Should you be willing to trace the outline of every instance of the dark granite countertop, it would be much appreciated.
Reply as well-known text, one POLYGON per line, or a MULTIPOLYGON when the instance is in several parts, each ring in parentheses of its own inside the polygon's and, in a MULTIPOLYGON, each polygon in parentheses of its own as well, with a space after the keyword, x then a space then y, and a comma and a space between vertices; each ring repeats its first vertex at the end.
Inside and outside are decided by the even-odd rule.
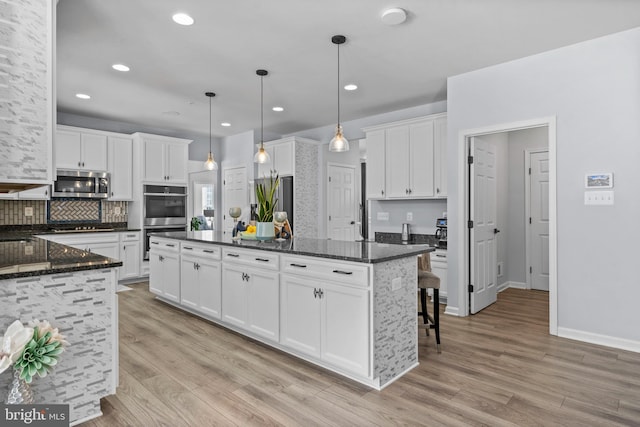
POLYGON ((416 255, 426 252, 430 252, 436 249, 427 245, 398 245, 377 243, 368 241, 359 242, 304 238, 297 237, 281 242, 274 241, 270 242, 262 242, 251 240, 232 241, 231 234, 213 231, 194 231, 192 232, 181 232, 153 233, 154 236, 169 238, 173 239, 216 244, 238 248, 263 250, 295 255, 300 255, 334 259, 346 261, 366 263, 378 263, 416 255))
POLYGON ((6 233, 0 235, 0 280, 31 276, 54 274, 76 271, 117 267, 122 265, 121 261, 31 236, 24 233, 6 233))

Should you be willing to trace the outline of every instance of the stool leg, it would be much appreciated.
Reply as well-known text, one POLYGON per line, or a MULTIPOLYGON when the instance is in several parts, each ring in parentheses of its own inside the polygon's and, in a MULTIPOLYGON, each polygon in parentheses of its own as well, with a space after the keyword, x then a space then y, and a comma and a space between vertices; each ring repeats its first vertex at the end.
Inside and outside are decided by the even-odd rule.
POLYGON ((421 309, 421 313, 423 317, 423 321, 426 326, 427 324, 426 333, 428 337, 429 335, 428 315, 427 306, 427 294, 426 289, 422 288, 420 290, 421 309))
POLYGON ((434 289, 434 323, 436 335, 437 351, 439 353, 441 353, 440 342, 439 318, 439 289, 434 289))

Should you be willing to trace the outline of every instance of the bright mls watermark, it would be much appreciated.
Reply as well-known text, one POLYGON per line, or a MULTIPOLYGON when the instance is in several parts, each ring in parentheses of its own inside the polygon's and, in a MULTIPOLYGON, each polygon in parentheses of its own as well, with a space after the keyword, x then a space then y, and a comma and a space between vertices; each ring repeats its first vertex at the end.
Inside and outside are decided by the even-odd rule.
POLYGON ((56 427, 69 427, 69 404, 54 404, 48 405, 44 404, 36 405, 10 405, 0 404, 0 426, 6 427, 21 426, 56 427))

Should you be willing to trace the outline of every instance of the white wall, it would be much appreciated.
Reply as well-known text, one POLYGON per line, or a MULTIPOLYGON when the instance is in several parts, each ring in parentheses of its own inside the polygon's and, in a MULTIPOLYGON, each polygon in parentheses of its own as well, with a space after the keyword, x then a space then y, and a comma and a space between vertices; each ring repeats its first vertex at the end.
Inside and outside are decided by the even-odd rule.
MULTIPOLYGON (((458 140, 462 130, 555 115, 557 126, 557 203, 558 321, 559 333, 587 340, 605 342, 640 350, 639 310, 640 288, 638 284, 636 242, 640 236, 640 198, 638 190, 640 170, 637 166, 640 155, 640 29, 635 29, 450 78, 448 82, 449 190, 448 209, 451 225, 466 220, 458 214, 461 185, 458 176, 463 144, 458 140), (584 173, 598 171, 615 173, 615 205, 602 207, 584 206, 584 173)), ((448 253, 450 286, 462 286, 458 268, 463 259, 462 248, 456 248, 448 253)), ((462 295, 450 292, 448 304, 459 308, 462 295)), ((450 240, 458 241, 461 230, 454 227, 450 232, 450 240)))

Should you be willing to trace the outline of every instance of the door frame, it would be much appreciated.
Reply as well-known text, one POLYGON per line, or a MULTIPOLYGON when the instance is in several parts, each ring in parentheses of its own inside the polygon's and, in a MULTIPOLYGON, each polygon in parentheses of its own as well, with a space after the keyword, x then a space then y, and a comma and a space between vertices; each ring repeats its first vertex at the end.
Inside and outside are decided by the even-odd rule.
POLYGON ((524 171, 525 185, 525 223, 526 227, 525 238, 525 260, 526 264, 525 268, 526 278, 526 289, 532 289, 532 280, 531 275, 528 271, 528 267, 531 266, 531 247, 532 241, 531 232, 531 228, 528 224, 528 220, 531 216, 531 205, 530 201, 531 193, 531 176, 528 172, 531 167, 531 154, 536 153, 549 152, 548 148, 535 148, 533 149, 525 149, 524 153, 525 157, 524 161, 525 167, 524 171))
POLYGON ((469 262, 469 230, 467 226, 469 193, 467 159, 469 147, 468 141, 471 137, 547 126, 548 132, 548 144, 550 171, 549 178, 549 266, 550 273, 549 284, 549 334, 558 336, 557 271, 557 183, 556 160, 557 151, 556 130, 556 116, 543 117, 514 122, 491 125, 483 127, 459 130, 456 143, 460 148, 457 161, 458 185, 458 224, 455 225, 458 236, 457 242, 458 268, 458 275, 460 279, 457 284, 458 298, 459 303, 457 313, 451 313, 460 316, 469 316, 469 297, 468 288, 470 273, 468 268, 469 262))
MULTIPOLYGON (((356 213, 356 222, 359 213, 360 193, 358 178, 358 171, 356 165, 334 162, 327 162, 326 167, 326 176, 327 182, 325 195, 326 199, 326 214, 325 218, 326 230, 326 235, 328 239, 330 229, 329 218, 331 205, 330 198, 330 186, 328 182, 329 176, 330 178, 329 171, 330 167, 343 167, 353 169, 354 173, 354 209, 356 213)), ((354 240, 358 238, 358 234, 356 224, 354 226, 354 234, 355 238, 354 240)))

